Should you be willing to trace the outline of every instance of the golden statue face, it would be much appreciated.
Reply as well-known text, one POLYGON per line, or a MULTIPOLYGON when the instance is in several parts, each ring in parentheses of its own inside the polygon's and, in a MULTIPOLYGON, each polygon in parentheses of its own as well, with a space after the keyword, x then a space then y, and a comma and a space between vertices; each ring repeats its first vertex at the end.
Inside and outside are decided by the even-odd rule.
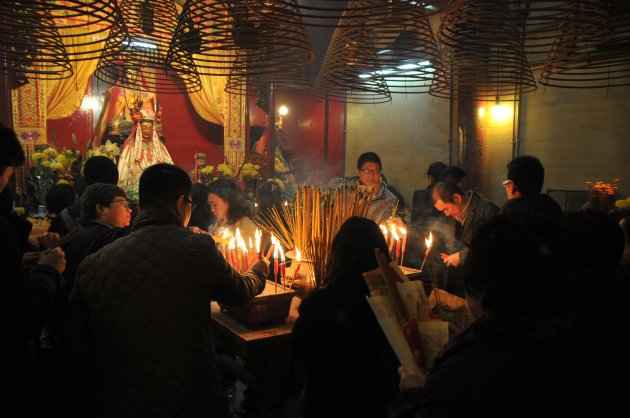
POLYGON ((141 132, 142 134, 143 140, 149 140, 152 138, 154 125, 153 122, 147 121, 142 121, 140 125, 141 132))

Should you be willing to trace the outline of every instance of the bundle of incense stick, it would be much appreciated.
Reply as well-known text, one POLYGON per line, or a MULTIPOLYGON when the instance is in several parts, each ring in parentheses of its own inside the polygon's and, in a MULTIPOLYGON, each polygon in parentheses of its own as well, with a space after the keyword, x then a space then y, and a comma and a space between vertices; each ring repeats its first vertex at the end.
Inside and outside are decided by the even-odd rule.
POLYGON ((55 247, 59 247, 64 245, 72 241, 84 232, 84 227, 81 225, 77 225, 62 237, 59 241, 55 247))
POLYGON ((256 220, 258 226, 277 237, 284 246, 291 249, 299 248, 303 253, 304 259, 313 261, 315 287, 320 286, 323 278, 332 240, 343 223, 352 216, 359 216, 372 219, 378 224, 383 222, 390 214, 383 214, 382 206, 371 208, 374 193, 363 190, 354 185, 343 185, 338 188, 329 188, 321 189, 312 185, 302 185, 296 187, 296 198, 294 204, 282 206, 280 210, 274 207, 260 214, 256 220))

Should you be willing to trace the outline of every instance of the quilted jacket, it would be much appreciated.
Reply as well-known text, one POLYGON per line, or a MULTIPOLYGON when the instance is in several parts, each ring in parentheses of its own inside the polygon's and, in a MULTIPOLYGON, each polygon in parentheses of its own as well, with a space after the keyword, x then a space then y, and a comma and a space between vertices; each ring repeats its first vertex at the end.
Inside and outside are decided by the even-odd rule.
POLYGON ((66 337, 70 360, 87 390, 92 411, 84 411, 83 416, 108 417, 224 417, 228 415, 226 400, 219 382, 210 317, 210 299, 232 305, 245 304, 263 290, 266 278, 251 271, 240 275, 228 265, 209 236, 193 234, 184 228, 179 220, 170 213, 149 209, 140 213, 129 235, 118 239, 85 259, 79 267, 69 302, 66 337))

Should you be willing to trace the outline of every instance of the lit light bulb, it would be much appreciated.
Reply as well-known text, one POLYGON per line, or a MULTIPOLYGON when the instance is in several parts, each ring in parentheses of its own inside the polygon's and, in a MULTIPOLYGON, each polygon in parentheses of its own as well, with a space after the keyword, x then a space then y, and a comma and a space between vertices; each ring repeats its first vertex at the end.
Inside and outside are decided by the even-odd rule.
POLYGON ((279 108, 279 114, 282 116, 286 116, 288 113, 288 107, 284 105, 281 105, 279 108))

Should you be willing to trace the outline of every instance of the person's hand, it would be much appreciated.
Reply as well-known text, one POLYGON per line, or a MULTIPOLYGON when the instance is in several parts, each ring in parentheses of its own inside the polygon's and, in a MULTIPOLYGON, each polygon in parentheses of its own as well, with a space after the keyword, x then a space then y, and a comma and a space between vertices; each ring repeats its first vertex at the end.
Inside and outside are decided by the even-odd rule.
POLYGON ((269 273, 269 268, 270 262, 267 258, 262 258, 258 260, 251 266, 251 270, 261 273, 263 276, 267 277, 269 273))
POLYGON ((422 375, 416 375, 409 373, 403 366, 399 366, 398 371, 400 378, 399 387, 401 391, 414 388, 424 388, 426 381, 426 376, 422 375))
POLYGON ((46 232, 46 233, 39 235, 37 238, 40 249, 49 249, 58 246, 61 238, 59 234, 55 232, 46 232))
POLYGON ((195 226, 188 227, 188 229, 192 232, 196 234, 200 234, 211 235, 210 233, 200 228, 195 226))
POLYGON ((23 254, 22 263, 23 267, 27 268, 31 268, 35 266, 38 262, 39 258, 41 254, 40 252, 27 252, 23 254))
POLYGON ((66 263, 65 254, 60 247, 57 247, 52 249, 41 252, 39 257, 38 264, 48 265, 52 267, 61 273, 65 270, 66 263))
POLYGON ((451 266, 456 267, 460 265, 460 261, 459 252, 457 252, 453 254, 448 255, 450 254, 441 253, 441 257, 443 261, 447 266, 451 266))

